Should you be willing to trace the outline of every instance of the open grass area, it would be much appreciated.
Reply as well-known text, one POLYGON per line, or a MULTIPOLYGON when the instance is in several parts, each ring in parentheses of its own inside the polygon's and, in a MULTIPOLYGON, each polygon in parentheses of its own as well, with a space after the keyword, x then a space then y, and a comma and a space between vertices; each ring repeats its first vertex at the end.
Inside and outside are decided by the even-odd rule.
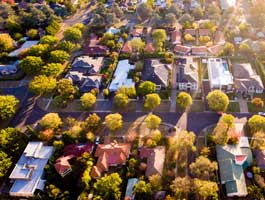
POLYGON ((255 106, 250 102, 247 103, 248 107, 248 111, 251 112, 255 113, 260 112, 265 112, 265 107, 259 108, 255 106))
POLYGON ((240 112, 240 110, 239 103, 237 102, 230 102, 228 106, 227 112, 240 112))

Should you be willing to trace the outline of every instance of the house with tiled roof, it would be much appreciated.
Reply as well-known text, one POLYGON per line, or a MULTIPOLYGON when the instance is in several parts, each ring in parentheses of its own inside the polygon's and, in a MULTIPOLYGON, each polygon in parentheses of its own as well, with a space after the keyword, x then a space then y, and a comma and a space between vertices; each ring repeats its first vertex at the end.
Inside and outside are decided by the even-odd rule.
POLYGON ((97 165, 92 168, 91 175, 93 178, 97 178, 101 177, 101 176, 104 171, 108 171, 111 166, 125 165, 126 161, 130 154, 131 144, 129 143, 117 143, 115 140, 114 142, 107 144, 100 144, 98 145, 95 153, 95 157, 97 157, 97 165))
POLYGON ((175 65, 177 73, 177 81, 176 79, 177 85, 177 89, 183 91, 197 91, 198 89, 198 80, 199 82, 198 75, 198 66, 197 62, 193 62, 193 58, 189 57, 185 57, 187 58, 183 58, 177 59, 175 65))
POLYGON ((195 37, 196 35, 196 29, 185 29, 184 34, 187 35, 185 34, 190 34, 190 35, 195 37))
POLYGON ((211 35, 211 31, 208 29, 198 29, 198 32, 199 36, 210 36, 211 35))
POLYGON ((172 44, 181 44, 182 33, 178 30, 175 30, 171 32, 170 35, 170 39, 172 44))
POLYGON ((57 159, 55 162, 54 166, 58 174, 59 174, 63 177, 64 177, 69 174, 72 170, 71 166, 69 162, 69 160, 75 157, 74 155, 70 155, 66 156, 63 156, 57 159))
POLYGON ((165 147, 163 146, 158 146, 154 148, 152 148, 142 147, 140 151, 140 158, 143 159, 147 159, 147 167, 145 173, 146 176, 149 177, 153 175, 158 174, 162 176, 164 166, 165 156, 165 147))
POLYGON ((233 73, 235 81, 235 86, 238 92, 248 94, 258 93, 262 93, 264 90, 264 86, 263 84, 260 76, 256 74, 256 73, 253 69, 250 63, 235 63, 237 64, 233 64, 233 73))
POLYGON ((188 55, 190 53, 191 49, 191 47, 181 45, 177 45, 174 47, 174 51, 176 54, 183 55, 188 55))
POLYGON ((103 56, 107 54, 108 53, 108 49, 107 47, 100 44, 99 42, 100 42, 99 38, 95 37, 97 36, 92 36, 86 43, 84 46, 83 51, 86 54, 92 56, 103 56))
POLYGON ((208 50, 206 46, 193 46, 191 49, 191 54, 193 55, 202 56, 206 56, 208 54, 208 50))
POLYGON ((152 43, 150 42, 148 42, 145 47, 144 51, 148 53, 152 53, 155 52, 155 48, 154 48, 152 43))
POLYGON ((169 84, 170 78, 171 80, 170 73, 171 69, 172 71, 172 65, 162 63, 159 59, 146 59, 144 63, 144 69, 142 73, 142 80, 145 81, 151 81, 156 84, 157 90, 159 90, 162 88, 167 88, 169 84))
POLYGON ((248 193, 247 190, 246 182, 245 178, 244 171, 247 167, 251 166, 253 161, 252 154, 247 137, 242 136, 239 140, 239 143, 234 145, 216 145, 216 149, 217 157, 219 168, 220 178, 221 184, 225 186, 227 197, 246 197, 248 193))
POLYGON ((212 55, 216 56, 220 55, 221 51, 223 50, 224 46, 223 44, 217 44, 215 45, 214 45, 210 47, 208 47, 208 51, 210 55, 212 55))
POLYGON ((132 48, 129 41, 125 42, 121 50, 121 53, 131 53, 132 52, 132 48))

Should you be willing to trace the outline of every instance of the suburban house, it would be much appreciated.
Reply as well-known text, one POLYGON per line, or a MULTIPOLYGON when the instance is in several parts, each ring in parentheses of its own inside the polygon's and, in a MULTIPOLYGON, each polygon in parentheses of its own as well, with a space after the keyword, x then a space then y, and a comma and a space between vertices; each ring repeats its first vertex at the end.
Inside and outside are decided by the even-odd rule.
POLYGON ((100 144, 98 145, 95 153, 95 157, 97 157, 97 165, 92 168, 91 175, 94 179, 95 178, 101 177, 102 173, 109 170, 109 167, 114 166, 125 165, 126 163, 127 157, 128 159, 130 154, 131 144, 129 143, 118 143, 115 141, 109 144, 100 144))
POLYGON ((165 154, 165 147, 163 146, 158 146, 154 148, 152 148, 142 147, 140 151, 140 158, 143 160, 147 159, 147 167, 145 173, 146 176, 149 177, 155 174, 158 174, 162 176, 164 166, 165 154))
POLYGON ((192 55, 201 56, 206 56, 208 54, 208 50, 206 46, 200 46, 196 47, 198 46, 193 46, 191 49, 191 53, 192 55))
POLYGON ((102 67, 104 58, 102 57, 78 56, 80 57, 76 57, 72 64, 72 68, 70 70, 67 74, 65 78, 72 80, 73 84, 78 86, 81 92, 83 93, 88 92, 92 89, 101 87, 100 86, 101 80, 101 74, 99 74, 101 67, 102 67))
POLYGON ((130 33, 129 33, 131 37, 141 37, 143 34, 143 27, 135 27, 131 29, 130 33))
POLYGON ((126 41, 123 46, 121 50, 121 53, 131 53, 132 52, 132 48, 129 41, 126 41))
POLYGON ((0 74, 2 75, 6 75, 15 74, 18 70, 18 65, 19 61, 17 61, 15 62, 10 64, 2 65, 0 63, 0 74))
POLYGON ((233 77, 228 68, 228 66, 227 61, 220 58, 209 58, 207 62, 208 74, 209 75, 210 85, 211 89, 230 90, 234 89, 233 88, 233 77))
POLYGON ((103 56, 107 54, 108 53, 108 49, 107 47, 102 45, 99 43, 100 41, 96 36, 92 36, 87 42, 84 47, 83 50, 84 53, 91 56, 103 56))
POLYGON ((237 0, 220 0, 220 5, 222 10, 226 10, 231 7, 235 7, 236 5, 237 0))
POLYGON ((242 93, 240 94, 245 94, 262 93, 264 90, 264 86, 261 79, 259 75, 257 75, 255 71, 253 69, 250 63, 235 63, 237 64, 233 64, 233 71, 235 82, 235 86, 238 92, 242 93))
POLYGON ((135 184, 137 184, 139 180, 138 178, 129 178, 128 181, 126 189, 125 197, 124 200, 134 200, 134 196, 135 196, 133 192, 133 191, 135 184))
POLYGON ((144 51, 147 53, 151 53, 155 52, 155 48, 154 48, 152 43, 150 42, 148 42, 145 47, 144 51))
POLYGON ((198 66, 197 62, 193 62, 193 58, 189 57, 185 57, 187 58, 180 58, 176 60, 176 64, 177 78, 176 83, 177 81, 177 88, 178 90, 189 91, 197 91, 198 89, 198 80, 199 82, 198 75, 198 66))
POLYGON ((198 29, 198 35, 201 36, 211 36, 211 31, 208 29, 198 29))
POLYGON ((208 47, 208 50, 209 54, 214 55, 212 56, 216 56, 220 55, 220 54, 222 51, 224 47, 224 45, 222 44, 217 44, 215 45, 214 45, 210 47, 208 47))
POLYGON ((19 160, 16 164, 15 167, 9 177, 13 183, 13 184, 9 192, 10 196, 21 197, 27 197, 25 198, 33 197, 36 190, 43 190, 45 185, 45 180, 42 179, 43 174, 45 166, 52 155, 54 150, 52 146, 44 146, 43 142, 29 142, 19 160))
POLYGON ((83 153, 87 152, 91 154, 92 154, 94 147, 95 146, 91 143, 86 143, 88 144, 72 144, 65 146, 64 150, 63 151, 63 156, 62 156, 56 160, 54 166, 58 174, 59 174, 63 177, 69 174, 72 170, 71 166, 69 162, 72 158, 78 157, 82 155, 83 153))
POLYGON ((187 35, 185 34, 190 34, 191 36, 196 37, 196 29, 185 29, 184 34, 187 35))
POLYGON ((188 55, 190 53, 191 49, 191 47, 180 45, 176 45, 174 49, 174 51, 176 54, 183 55, 188 55))
POLYGON ((248 167, 252 165, 252 153, 249 146, 248 137, 240 137, 238 144, 234 145, 217 145, 216 148, 217 157, 219 168, 221 184, 225 185, 227 197, 246 197, 248 193, 245 179, 244 170, 248 167))
POLYGON ((135 65, 131 65, 129 62, 129 60, 120 60, 116 68, 115 72, 113 76, 113 78, 109 86, 109 90, 110 92, 114 92, 118 90, 121 87, 134 87, 135 85, 135 83, 132 78, 129 78, 128 75, 131 70, 135 69, 135 65))
POLYGON ((170 39, 172 44, 181 44, 181 40, 182 36, 181 32, 179 30, 175 30, 171 32, 170 39))
POLYGON ((12 57, 16 57, 19 56, 20 53, 26 50, 31 48, 33 46, 38 44, 40 42, 36 40, 31 40, 33 41, 27 41, 22 44, 22 46, 21 46, 17 49, 9 53, 8 56, 12 57))
POLYGON ((172 66, 167 64, 163 64, 159 59, 146 59, 144 63, 144 69, 142 75, 142 80, 145 81, 150 81, 156 84, 157 91, 158 90, 160 90, 162 88, 167 88, 169 85, 169 81, 171 80, 170 73, 171 75, 172 66))

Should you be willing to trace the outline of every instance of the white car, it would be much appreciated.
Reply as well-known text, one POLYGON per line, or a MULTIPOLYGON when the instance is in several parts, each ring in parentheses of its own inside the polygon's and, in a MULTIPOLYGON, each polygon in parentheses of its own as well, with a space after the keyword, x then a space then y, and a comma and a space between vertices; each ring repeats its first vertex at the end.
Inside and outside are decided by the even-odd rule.
POLYGON ((258 115, 263 116, 265 116, 265 112, 258 112, 258 115))

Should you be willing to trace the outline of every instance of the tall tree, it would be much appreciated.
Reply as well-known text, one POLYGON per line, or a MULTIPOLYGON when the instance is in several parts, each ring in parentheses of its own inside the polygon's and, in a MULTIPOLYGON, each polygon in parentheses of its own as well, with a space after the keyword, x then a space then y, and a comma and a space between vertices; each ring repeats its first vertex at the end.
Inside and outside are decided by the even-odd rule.
POLYGON ((157 51, 162 51, 163 46, 165 41, 167 37, 166 33, 164 29, 157 29, 153 31, 152 36, 154 47, 155 47, 157 51))
POLYGON ((151 200, 152 188, 151 184, 150 183, 146 183, 144 180, 140 180, 137 184, 135 184, 133 191, 133 192, 135 195, 135 199, 138 200, 144 199, 147 200, 151 200))
POLYGON ((214 182, 202 180, 195 178, 194 181, 193 187, 196 194, 197 194, 204 199, 206 199, 210 197, 214 199, 217 199, 218 197, 218 186, 216 182, 214 182))
POLYGON ((184 177, 179 177, 175 178, 170 186, 171 189, 173 193, 176 198, 181 199, 186 198, 189 193, 191 192, 192 188, 192 181, 190 177, 186 176, 184 177))
POLYGON ((219 112, 217 111, 225 112, 227 110, 229 103, 229 99, 227 95, 221 91, 219 90, 214 90, 208 94, 206 98, 207 100, 207 102, 211 110, 215 111, 219 112))
POLYGON ((2 119, 6 119, 11 117, 15 114, 17 105, 18 105, 19 101, 15 96, 11 95, 0 95, 0 118, 2 119))
POLYGON ((58 114, 56 113, 49 113, 44 116, 43 116, 39 122, 39 123, 42 128, 52 130, 57 129, 62 125, 62 121, 58 114))
POLYGON ((177 95, 176 102, 180 107, 185 108, 189 108, 187 107, 191 106, 192 102, 192 97, 190 96, 191 95, 185 92, 181 92, 177 95))
POLYGON ((148 128, 151 129, 157 129, 161 123, 161 118, 156 115, 152 114, 148 115, 144 121, 148 128))
POLYGON ((7 52, 11 51, 14 47, 14 41, 9 34, 0 34, 0 53, 7 52))
POLYGON ((144 96, 148 94, 155 93, 156 89, 156 85, 152 82, 150 81, 146 81, 144 82, 143 82, 139 85, 138 90, 139 95, 140 95, 144 96))
POLYGON ((39 57, 31 56, 27 56, 27 57, 23 59, 19 62, 19 66, 24 72, 28 74, 32 74, 37 73, 41 71, 42 67, 44 64, 41 58, 39 57))
POLYGON ((147 110, 152 110, 156 108, 156 107, 160 105, 161 101, 161 99, 159 95, 155 93, 151 93, 153 94, 147 94, 145 98, 144 104, 144 108, 149 109, 147 110))
POLYGON ((0 151, 0 178, 1 178, 7 175, 7 173, 12 164, 11 157, 7 157, 9 156, 5 153, 6 152, 0 151))
POLYGON ((96 96, 91 93, 86 93, 82 95, 80 99, 82 107, 85 109, 89 109, 93 107, 95 105, 96 101, 96 96))
POLYGON ((42 75, 38 75, 40 76, 35 76, 33 80, 29 83, 29 90, 35 94, 37 95, 41 95, 50 93, 55 90, 56 86, 56 79, 42 75))
POLYGON ((120 114, 116 113, 114 114, 110 114, 105 117, 105 121, 104 122, 109 130, 114 131, 115 131, 119 130, 122 126, 123 122, 122 117, 120 114))

